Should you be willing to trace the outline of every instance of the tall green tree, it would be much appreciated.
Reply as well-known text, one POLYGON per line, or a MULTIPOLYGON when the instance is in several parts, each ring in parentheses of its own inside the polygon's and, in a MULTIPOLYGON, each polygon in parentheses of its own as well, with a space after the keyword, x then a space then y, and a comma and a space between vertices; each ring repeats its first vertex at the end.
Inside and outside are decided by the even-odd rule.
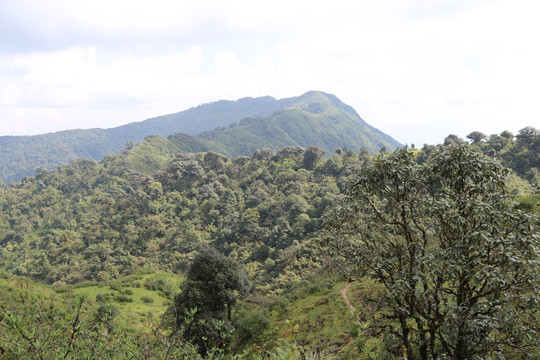
POLYGON ((175 298, 174 310, 179 327, 184 324, 186 315, 192 309, 197 309, 195 320, 186 328, 184 336, 194 343, 198 345, 202 353, 213 347, 221 347, 226 345, 230 339, 229 335, 232 329, 232 307, 236 304, 237 299, 247 296, 251 289, 251 283, 237 262, 233 259, 222 254, 211 248, 203 248, 194 259, 188 271, 186 279, 181 289, 181 293, 175 298))
POLYGON ((474 131, 467 135, 467 136, 468 139, 473 140, 471 141, 475 144, 477 144, 481 142, 488 137, 483 133, 479 131, 474 131))
POLYGON ((465 144, 458 142, 437 149, 421 166, 416 163, 413 154, 406 149, 375 158, 350 182, 344 201, 329 214, 324 226, 326 231, 321 238, 332 267, 347 277, 369 276, 385 287, 378 300, 387 315, 386 320, 378 324, 385 335, 387 350, 394 356, 405 356, 409 359, 472 359, 503 358, 510 354, 517 358, 538 357, 538 306, 540 282, 540 235, 533 218, 517 209, 505 187, 508 171, 496 161, 472 150, 465 144))

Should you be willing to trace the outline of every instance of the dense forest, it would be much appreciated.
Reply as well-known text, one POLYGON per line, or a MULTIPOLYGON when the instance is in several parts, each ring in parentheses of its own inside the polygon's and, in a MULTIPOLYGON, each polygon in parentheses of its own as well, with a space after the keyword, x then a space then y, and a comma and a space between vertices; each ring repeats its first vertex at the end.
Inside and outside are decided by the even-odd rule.
MULTIPOLYGON (((347 240, 367 226, 377 245, 384 239, 400 239, 403 227, 392 228, 387 224, 373 225, 382 214, 358 206, 364 199, 379 198, 373 207, 390 212, 408 201, 415 204, 403 219, 407 223, 423 223, 406 232, 406 241, 436 229, 443 234, 464 229, 444 228, 429 211, 462 195, 427 204, 420 195, 427 188, 425 198, 436 199, 445 185, 457 194, 458 184, 474 184, 468 198, 479 196, 475 204, 484 204, 500 217, 486 217, 495 227, 482 236, 498 237, 506 224, 502 218, 519 219, 525 230, 515 234, 533 255, 523 261, 532 269, 538 266, 538 220, 533 216, 540 211, 540 131, 528 126, 514 135, 508 131, 488 136, 476 131, 468 135, 468 141, 450 134, 441 145, 388 151, 383 147, 378 154, 344 148, 327 153, 317 146, 255 150, 252 155, 230 158, 217 152, 177 153, 164 138, 152 137, 118 155, 107 155, 102 161, 79 159, 51 171, 40 167, 35 174, 0 190, 0 250, 1 288, 7 296, 0 300, 0 317, 5 335, 0 335, 0 357, 13 358, 112 358, 281 358, 285 359, 330 358, 437 358, 446 356, 452 358, 522 357, 539 355, 533 350, 538 337, 530 317, 512 327, 518 335, 518 326, 528 326, 530 338, 510 344, 502 334, 497 341, 486 342, 482 353, 461 354, 451 344, 454 335, 446 329, 453 323, 440 320, 440 334, 417 317, 428 318, 422 311, 395 312, 405 303, 412 308, 429 304, 430 294, 416 292, 417 300, 389 297, 403 282, 389 287, 375 265, 362 271, 357 260, 329 251, 336 243, 328 234, 347 240), (113 321, 134 299, 149 306, 155 301, 161 317, 144 317, 150 325, 136 326, 128 320, 113 321), (358 288, 350 290, 360 312, 350 316, 338 292, 353 280, 358 288), (376 189, 398 189, 409 181, 412 188, 387 209, 390 194, 377 194, 376 189), (291 321, 307 308, 320 311, 313 321, 291 321), (360 198, 355 189, 360 184, 373 191, 360 198), (323 320, 335 308, 341 309, 337 320, 323 320), (67 332, 69 341, 59 344, 67 332), (503 194, 493 199, 484 194, 503 194), (88 321, 81 314, 93 313, 88 321), (460 171, 471 171, 459 179, 460 171)), ((538 279, 522 273, 519 280, 530 285, 519 290, 532 303, 538 294, 538 279)), ((440 294, 451 294, 453 279, 441 277, 440 294)), ((488 296, 508 294, 511 288, 493 286, 488 296)), ((461 206, 475 216, 485 216, 483 207, 461 206)), ((476 336, 499 336, 481 333, 492 325, 467 329, 476 336)), ((517 304, 508 298, 508 305, 496 309, 510 314, 517 304)), ((426 245, 425 249, 453 247, 444 241, 426 245)), ((399 248, 394 244, 383 253, 388 255, 399 248)), ((379 261, 391 270, 398 265, 379 261)), ((396 253, 412 251, 410 245, 396 253)), ((347 246, 347 255, 358 250, 347 246)), ((483 241, 479 233, 470 239, 483 241)), ((522 315, 528 307, 522 302, 522 315)))
POLYGON ((252 158, 229 159, 214 152, 195 154, 179 154, 154 176, 140 174, 130 169, 129 154, 107 158, 101 163, 91 160, 78 160, 53 172, 44 171, 19 183, 16 187, 5 189, 2 194, 2 249, 1 266, 8 271, 49 283, 74 283, 85 280, 106 281, 144 266, 171 271, 185 271, 198 248, 205 243, 244 263, 249 275, 260 287, 277 287, 275 276, 285 277, 287 268, 308 269, 316 257, 311 239, 318 228, 322 214, 339 193, 337 177, 346 170, 346 164, 359 161, 358 157, 348 159, 344 154, 334 156, 322 163, 322 151, 317 148, 302 149, 289 147, 276 153, 266 150, 256 151, 252 158))

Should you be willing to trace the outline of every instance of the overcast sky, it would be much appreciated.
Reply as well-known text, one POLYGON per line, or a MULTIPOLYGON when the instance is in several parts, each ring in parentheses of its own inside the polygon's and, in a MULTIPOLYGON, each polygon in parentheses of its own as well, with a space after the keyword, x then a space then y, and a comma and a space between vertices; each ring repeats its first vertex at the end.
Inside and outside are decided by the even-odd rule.
POLYGON ((356 109, 363 119, 403 143, 420 145, 440 143, 450 133, 464 137, 475 129, 491 135, 508 129, 514 133, 526 126, 540 127, 540 20, 540 2, 533 0, 384 0, 325 1, 273 0, 222 1, 114 0, 0 0, 0 135, 36 134, 75 128, 112 127, 182 110, 211 101, 268 95, 278 98, 298 96, 310 90, 319 90, 333 94, 356 109))

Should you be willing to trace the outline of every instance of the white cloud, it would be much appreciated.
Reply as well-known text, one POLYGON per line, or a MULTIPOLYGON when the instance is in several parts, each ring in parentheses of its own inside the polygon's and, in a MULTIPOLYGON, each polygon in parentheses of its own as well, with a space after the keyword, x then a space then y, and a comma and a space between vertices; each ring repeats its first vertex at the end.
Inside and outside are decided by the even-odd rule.
POLYGON ((0 13, 0 82, 0 135, 44 132, 75 127, 108 127, 182 110, 208 101, 267 95, 280 98, 298 95, 312 89, 333 93, 355 108, 366 121, 404 142, 418 144, 440 142, 451 132, 463 136, 474 130, 490 133, 508 129, 515 132, 526 125, 537 126, 539 111, 534 104, 539 95, 540 48, 535 38, 540 26, 535 18, 539 5, 531 1, 424 1, 279 1, 267 2, 243 1, 106 1, 102 0, 84 1, 52 0, 44 7, 42 2, 23 0, 4 4, 0 13))

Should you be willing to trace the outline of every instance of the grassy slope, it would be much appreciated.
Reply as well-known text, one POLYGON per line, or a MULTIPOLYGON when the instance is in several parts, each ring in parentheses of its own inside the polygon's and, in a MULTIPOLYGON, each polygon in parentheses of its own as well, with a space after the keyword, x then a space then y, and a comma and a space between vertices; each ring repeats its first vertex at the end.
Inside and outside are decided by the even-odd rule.
POLYGON ((151 174, 166 167, 167 162, 170 161, 179 150, 174 143, 155 135, 152 135, 145 138, 146 139, 128 152, 126 159, 131 165, 135 171, 145 174, 151 174))
MULTIPOLYGON (((287 290, 285 295, 279 296, 266 305, 269 310, 268 314, 272 325, 263 338, 264 347, 270 351, 277 346, 281 346, 291 325, 299 325, 293 338, 308 352, 321 351, 328 356, 332 356, 338 359, 365 358, 357 346, 364 341, 362 337, 357 335, 357 324, 341 295, 340 290, 345 286, 345 282, 326 276, 318 276, 301 281, 287 290)), ((19 301, 20 297, 25 294, 31 297, 39 297, 53 300, 56 307, 66 310, 64 300, 76 294, 87 296, 88 312, 91 318, 101 304, 95 301, 98 294, 115 297, 130 290, 133 295, 126 295, 134 302, 122 302, 114 301, 107 302, 119 308, 119 316, 115 319, 135 331, 146 332, 152 330, 148 327, 148 323, 159 324, 159 317, 171 301, 162 292, 145 288, 145 281, 161 279, 170 284, 174 284, 174 294, 178 293, 179 285, 183 280, 182 276, 161 272, 152 272, 124 277, 109 284, 86 283, 58 288, 33 282, 25 278, 0 276, 0 306, 19 301), (149 304, 141 300, 143 296, 154 298, 154 302, 149 304)), ((368 319, 374 316, 364 299, 374 292, 375 286, 369 282, 362 283, 356 282, 350 288, 348 294, 351 301, 357 308, 364 308, 363 316, 368 319)), ((260 306, 240 301, 236 314, 260 306)), ((378 340, 372 338, 367 340, 370 346, 377 346, 378 340)))
MULTIPOLYGON (((271 301, 269 305, 272 330, 266 335, 266 343, 269 349, 280 345, 281 340, 286 339, 291 327, 298 325, 298 329, 293 336, 296 342, 303 347, 306 352, 321 352, 325 355, 339 359, 368 359, 360 349, 365 343, 371 350, 376 351, 380 341, 375 338, 363 336, 359 330, 359 324, 347 306, 341 294, 342 289, 347 283, 343 281, 326 275, 312 277, 307 280, 301 281, 271 301)), ((350 287, 347 294, 351 302, 361 314, 361 320, 368 323, 375 317, 380 315, 374 312, 373 307, 368 305, 366 299, 372 296, 379 287, 369 280, 362 282, 354 282, 350 287)))
POLYGON ((119 310, 119 315, 117 319, 131 328, 140 331, 149 331, 148 322, 153 320, 155 324, 159 324, 159 316, 165 311, 171 300, 161 290, 148 290, 144 285, 147 280, 157 280, 162 279, 164 283, 170 284, 174 296, 179 290, 179 285, 183 280, 183 276, 162 272, 153 272, 145 274, 133 275, 119 279, 109 284, 95 283, 81 283, 74 286, 67 286, 58 288, 34 282, 25 278, 8 275, 0 277, 0 306, 20 302, 21 296, 27 296, 31 298, 42 298, 51 299, 59 309, 65 309, 64 300, 74 295, 86 295, 89 313, 94 314, 101 303, 95 301, 98 294, 105 295, 109 294, 111 299, 104 303, 116 306, 119 310), (130 299, 134 302, 122 302, 117 300, 117 296, 130 290, 132 295, 123 294, 130 299), (152 303, 147 303, 142 300, 143 296, 154 299, 152 303))
POLYGON ((225 154, 234 157, 241 155, 251 155, 255 149, 268 148, 277 150, 285 146, 299 146, 306 147, 314 144, 331 154, 336 147, 345 147, 357 149, 364 147, 374 154, 384 145, 389 150, 395 149, 396 145, 385 140, 380 134, 373 132, 367 124, 360 118, 330 104, 323 95, 317 94, 312 97, 304 99, 288 109, 276 113, 270 116, 242 120, 238 126, 214 131, 200 135, 204 140, 223 145, 225 154))

